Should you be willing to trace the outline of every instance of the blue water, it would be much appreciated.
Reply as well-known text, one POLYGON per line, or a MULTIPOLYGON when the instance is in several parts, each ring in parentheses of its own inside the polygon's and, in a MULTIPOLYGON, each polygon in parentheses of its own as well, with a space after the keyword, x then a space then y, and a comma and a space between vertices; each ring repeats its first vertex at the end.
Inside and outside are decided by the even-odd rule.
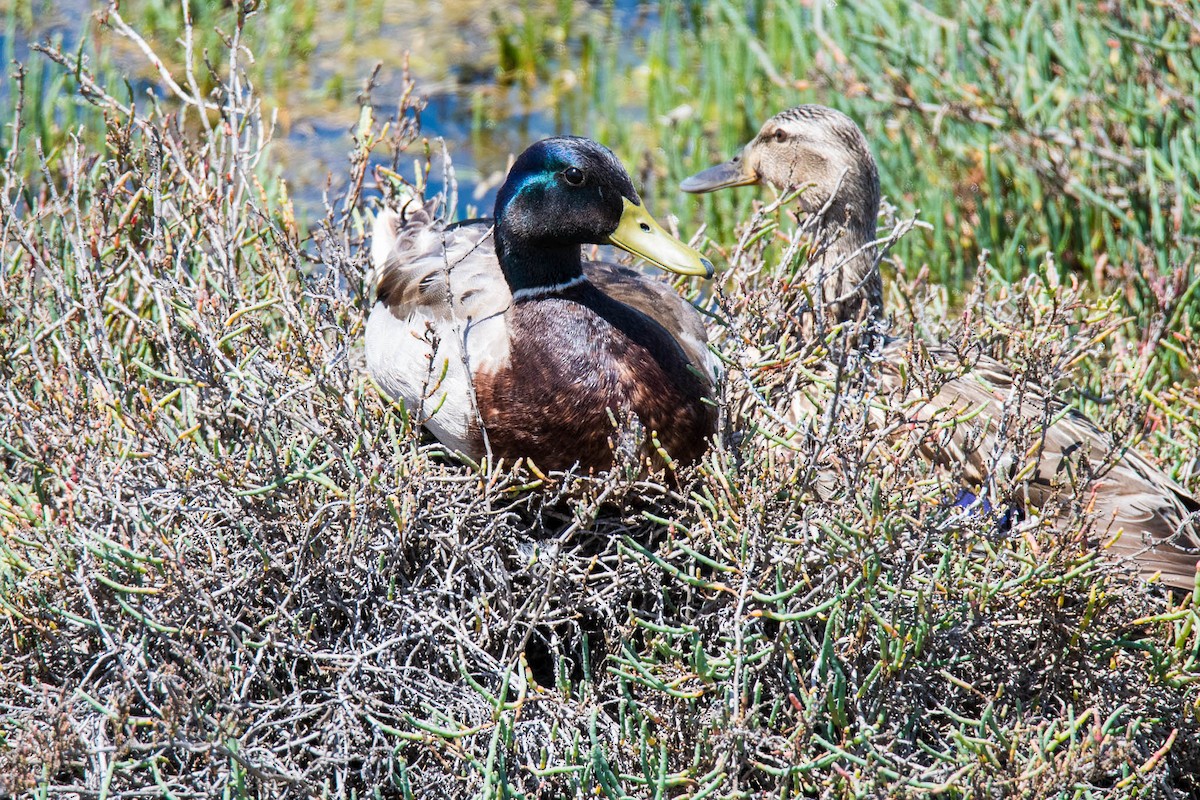
MULTIPOLYGON (((358 122, 357 91, 378 62, 384 62, 372 97, 380 115, 392 110, 402 91, 402 53, 411 52, 417 91, 428 103, 421 115, 423 136, 444 139, 458 182, 459 214, 490 214, 495 192, 509 159, 535 140, 560 133, 576 133, 546 85, 502 85, 495 65, 473 57, 495 47, 484 25, 438 26, 438 17, 450 3, 417 3, 421 14, 386 20, 378 30, 357 32, 349 41, 345 27, 317 25, 315 46, 307 58, 279 65, 285 88, 270 95, 267 103, 279 106, 281 124, 272 147, 272 159, 288 186, 300 217, 310 220, 319 215, 328 186, 335 197, 348 172, 351 132, 358 122), (443 52, 462 53, 457 61, 439 59, 443 52), (482 126, 475 123, 482 104, 482 126), (421 70, 416 64, 441 64, 421 70)), ((8 64, 44 58, 30 50, 30 42, 60 40, 65 50, 74 52, 83 41, 86 51, 97 37, 93 14, 107 5, 100 0, 33 0, 33 26, 18 25, 10 8, 5 15, 9 23, 0 34, 0 52, 8 64)), ((591 29, 573 25, 573 35, 552 53, 545 69, 550 76, 573 67, 579 61, 581 33, 587 29, 595 38, 610 32, 618 39, 609 42, 626 64, 635 59, 633 43, 644 39, 657 25, 656 5, 630 0, 577 6, 577 12, 590 10, 591 29)), ((105 53, 133 84, 135 95, 164 94, 145 58, 122 40, 105 53)), ((515 18, 525 3, 484 4, 489 13, 515 18)), ((443 169, 437 159, 430 173, 430 189, 441 190, 443 169)), ((0 108, 8 108, 11 95, 10 80, 0 85, 0 108)), ((122 12, 132 25, 137 18, 135 0, 123 3, 122 12)), ((344 5, 326 9, 327 14, 346 14, 344 5)), ((383 165, 390 161, 379 151, 373 163, 383 165)), ((116 93, 124 100, 127 91, 121 85, 116 93)))

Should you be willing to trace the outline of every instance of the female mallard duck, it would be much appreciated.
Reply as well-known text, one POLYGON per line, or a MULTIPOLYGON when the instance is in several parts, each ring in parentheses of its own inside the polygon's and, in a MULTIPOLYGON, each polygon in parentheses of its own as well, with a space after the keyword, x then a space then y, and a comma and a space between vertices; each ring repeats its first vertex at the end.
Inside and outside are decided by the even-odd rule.
MULTIPOLYGON (((820 214, 821 240, 832 242, 814 266, 820 271, 819 294, 824 296, 824 321, 831 324, 862 318, 873 324, 882 317, 882 292, 874 241, 880 194, 877 165, 858 126, 844 114, 822 106, 803 105, 778 114, 733 159, 686 179, 680 187, 695 194, 735 186, 766 183, 782 191, 807 186, 798 197, 804 213, 820 214)), ((1055 483, 1074 473, 1086 476, 1089 506, 1114 555, 1133 558, 1144 577, 1160 573, 1165 583, 1183 589, 1192 588, 1200 555, 1200 501, 1134 450, 1115 450, 1111 439, 1088 418, 1042 388, 1022 382, 1019 409, 1006 411, 1027 421, 1033 431, 1050 419, 1029 451, 1037 461, 1022 500, 1039 509, 1051 498, 1055 483)), ((973 425, 954 425, 947 441, 924 444, 924 455, 932 461, 960 466, 967 481, 977 486, 987 479, 988 455, 997 451, 1006 402, 1017 382, 1010 368, 990 358, 980 358, 967 373, 948 381, 931 397, 921 399, 898 365, 911 358, 913 342, 885 337, 879 362, 885 391, 905 400, 913 422, 927 424, 937 419, 946 420, 970 410, 983 409, 973 425)), ((931 347, 930 357, 952 367, 961 364, 961 357, 948 347, 931 347)), ((792 416, 807 415, 804 400, 793 396, 792 416)))
POLYGON ((562 137, 540 141, 519 155, 497 195, 494 219, 445 226, 433 217, 433 204, 383 213, 376 220, 372 250, 376 274, 376 301, 366 327, 366 355, 369 372, 386 394, 400 401, 444 444, 471 457, 531 458, 542 469, 605 469, 613 463, 614 418, 634 416, 648 434, 646 452, 656 464, 662 462, 650 434, 672 459, 686 463, 701 457, 715 428, 714 369, 699 312, 667 286, 622 266, 581 260, 582 244, 612 244, 675 273, 712 277, 712 263, 662 229, 645 210, 624 168, 608 149, 586 138, 562 137))

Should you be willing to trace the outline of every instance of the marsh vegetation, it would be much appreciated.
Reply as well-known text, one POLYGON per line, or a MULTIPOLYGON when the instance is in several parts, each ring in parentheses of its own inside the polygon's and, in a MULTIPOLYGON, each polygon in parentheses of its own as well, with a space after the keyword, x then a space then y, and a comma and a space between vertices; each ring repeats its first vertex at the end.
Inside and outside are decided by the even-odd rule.
MULTIPOLYGON (((883 404, 868 361, 846 361, 834 381, 818 380, 826 343, 799 341, 790 323, 806 256, 790 206, 753 191, 692 198, 676 191, 681 178, 730 155, 776 110, 805 101, 832 105, 859 120, 881 164, 887 306, 896 332, 989 355, 1055 391, 1194 492, 1200 489, 1200 282, 1194 257, 1200 230, 1199 7, 1175 0, 1093 4, 874 0, 866 3, 458 4, 358 2, 127 2, 112 8, 20 0, 3 5, 9 55, 0 190, 0 793, 36 797, 1190 797, 1200 795, 1200 591, 1169 594, 1100 557, 1085 488, 1066 480, 1058 506, 1075 524, 1062 535, 1032 515, 1011 531, 954 503, 958 476, 913 456, 943 431, 933 424, 901 441, 871 435, 865 409, 883 404), (430 442, 367 380, 362 355, 369 220, 397 179, 458 192, 458 214, 486 204, 509 155, 542 134, 570 130, 605 142, 624 160, 659 219, 669 216, 724 268, 715 286, 676 285, 710 314, 712 337, 728 366, 720 437, 701 464, 664 483, 629 462, 600 477, 544 474, 529 464, 464 463, 430 442), (799 429, 781 422, 775 405, 797 389, 815 393, 828 413, 799 429), (455 184, 430 133, 446 133, 455 184)), ((918 349, 908 369, 919 384, 947 379, 918 349)), ((1003 493, 1023 476, 997 475, 1003 493)))

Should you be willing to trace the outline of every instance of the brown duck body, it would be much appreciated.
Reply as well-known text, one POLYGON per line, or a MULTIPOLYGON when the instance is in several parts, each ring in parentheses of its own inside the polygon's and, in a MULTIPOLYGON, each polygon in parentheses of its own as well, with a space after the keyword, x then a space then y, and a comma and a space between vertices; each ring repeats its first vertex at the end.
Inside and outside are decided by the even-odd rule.
MULTIPOLYGON (((903 365, 912 361, 914 342, 904 338, 876 337, 881 389, 908 418, 896 429, 925 430, 919 451, 930 461, 960 471, 966 483, 976 488, 996 476, 1029 475, 1012 500, 1036 511, 1070 494, 1082 500, 1053 521, 1068 530, 1079 513, 1090 515, 1094 544, 1113 557, 1131 560, 1144 578, 1160 573, 1164 583, 1182 589, 1193 588, 1200 554, 1200 502, 1137 451, 1113 446, 1112 438, 1087 417, 994 359, 980 357, 964 372, 932 390, 914 385, 903 365), (1017 428, 1024 437, 1022 455, 1011 455, 1012 433, 1017 428), (936 438, 928 433, 934 423, 951 421, 936 438)), ((823 327, 865 318, 872 327, 882 330, 881 282, 874 239, 880 197, 877 167, 860 129, 848 116, 821 106, 800 106, 775 115, 733 160, 689 178, 681 187, 689 191, 709 191, 730 186, 767 183, 781 190, 808 187, 798 198, 803 212, 820 215, 819 233, 829 244, 809 281, 824 288, 822 306, 816 310, 823 327)), ((961 366, 960 356, 949 347, 923 347, 944 372, 961 366)), ((810 399, 800 392, 792 397, 791 421, 810 418, 815 410, 810 399)), ((895 422, 873 408, 873 421, 879 430, 895 422)))
POLYGON ((524 454, 546 469, 564 469, 575 463, 602 470, 611 466, 616 434, 608 412, 635 417, 648 434, 654 433, 670 457, 689 464, 701 456, 716 426, 716 409, 711 400, 711 387, 669 331, 645 313, 602 292, 587 280, 551 298, 515 303, 506 314, 510 338, 510 362, 499 369, 474 376, 478 402, 490 448, 496 454, 524 454))

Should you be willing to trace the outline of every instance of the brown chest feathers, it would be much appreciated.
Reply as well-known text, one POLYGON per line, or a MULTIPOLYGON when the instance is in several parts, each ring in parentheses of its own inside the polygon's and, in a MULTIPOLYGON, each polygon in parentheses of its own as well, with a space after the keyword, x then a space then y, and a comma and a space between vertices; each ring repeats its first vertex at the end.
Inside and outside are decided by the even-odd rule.
POLYGON ((603 294, 587 282, 553 297, 516 303, 506 312, 512 357, 508 366, 494 373, 474 376, 478 404, 492 453, 499 458, 530 457, 541 469, 566 469, 577 463, 584 469, 608 469, 613 463, 613 442, 619 433, 610 420, 610 409, 618 419, 634 415, 646 432, 645 453, 657 467, 662 465, 649 437, 652 432, 673 460, 692 463, 702 455, 716 426, 716 408, 710 401, 711 383, 700 376, 698 367, 689 363, 679 344, 665 328, 642 313, 603 294))

